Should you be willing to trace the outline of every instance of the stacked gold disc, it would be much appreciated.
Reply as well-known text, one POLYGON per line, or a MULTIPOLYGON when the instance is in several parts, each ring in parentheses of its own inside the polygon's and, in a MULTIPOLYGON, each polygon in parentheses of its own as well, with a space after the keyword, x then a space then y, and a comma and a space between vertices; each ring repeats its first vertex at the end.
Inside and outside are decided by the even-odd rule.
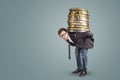
POLYGON ((89 26, 89 15, 88 10, 79 8, 70 8, 69 11, 70 11, 68 17, 68 31, 71 32, 85 32, 90 31, 89 26))

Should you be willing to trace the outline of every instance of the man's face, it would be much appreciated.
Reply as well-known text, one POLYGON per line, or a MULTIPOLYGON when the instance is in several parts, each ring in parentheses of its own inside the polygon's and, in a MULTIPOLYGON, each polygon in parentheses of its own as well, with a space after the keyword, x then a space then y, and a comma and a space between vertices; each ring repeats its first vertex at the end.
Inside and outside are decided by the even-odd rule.
POLYGON ((69 35, 68 36, 68 32, 64 31, 63 30, 60 34, 60 38, 61 37, 65 40, 67 40, 69 35))

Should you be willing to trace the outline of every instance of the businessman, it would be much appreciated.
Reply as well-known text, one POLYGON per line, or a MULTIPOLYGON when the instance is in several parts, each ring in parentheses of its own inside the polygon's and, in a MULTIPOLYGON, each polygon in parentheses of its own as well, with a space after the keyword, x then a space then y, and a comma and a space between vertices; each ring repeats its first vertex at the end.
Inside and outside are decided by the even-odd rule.
POLYGON ((93 48, 94 44, 94 42, 93 33, 89 31, 87 32, 68 32, 67 29, 63 28, 60 28, 58 31, 58 35, 66 41, 72 46, 73 46, 77 47, 75 49, 75 54, 77 66, 77 69, 71 73, 75 73, 73 74, 78 73, 80 74, 78 75, 82 77, 85 76, 87 73, 87 61, 88 57, 87 59, 88 49, 89 49, 93 48))

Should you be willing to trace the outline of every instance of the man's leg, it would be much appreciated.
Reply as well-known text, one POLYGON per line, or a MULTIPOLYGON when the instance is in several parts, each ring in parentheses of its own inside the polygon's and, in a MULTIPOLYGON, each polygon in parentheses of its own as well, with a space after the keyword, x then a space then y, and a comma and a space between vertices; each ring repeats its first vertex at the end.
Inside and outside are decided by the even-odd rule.
POLYGON ((81 66, 80 57, 80 50, 77 46, 75 49, 75 54, 77 66, 77 68, 74 72, 73 70, 73 73, 77 73, 81 71, 80 66, 81 66))
POLYGON ((82 63, 83 69, 82 74, 79 75, 81 76, 85 76, 87 73, 87 59, 88 49, 86 48, 87 49, 82 49, 81 51, 82 59, 82 63))
POLYGON ((88 49, 83 49, 83 54, 82 52, 83 60, 83 70, 87 70, 87 63, 88 59, 87 55, 88 53, 88 49))

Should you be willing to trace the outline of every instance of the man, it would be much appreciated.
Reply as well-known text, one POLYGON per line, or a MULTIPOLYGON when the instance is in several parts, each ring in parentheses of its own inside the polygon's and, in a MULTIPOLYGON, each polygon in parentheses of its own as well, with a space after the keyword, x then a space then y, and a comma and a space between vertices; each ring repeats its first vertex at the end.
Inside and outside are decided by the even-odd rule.
POLYGON ((94 42, 93 34, 89 31, 87 32, 69 32, 64 28, 60 28, 58 31, 58 35, 61 37, 71 45, 74 46, 76 46, 75 53, 77 65, 77 69, 74 71, 72 72, 75 73, 81 73, 78 75, 82 77, 85 76, 87 73, 87 57, 88 49, 93 48, 94 42))

